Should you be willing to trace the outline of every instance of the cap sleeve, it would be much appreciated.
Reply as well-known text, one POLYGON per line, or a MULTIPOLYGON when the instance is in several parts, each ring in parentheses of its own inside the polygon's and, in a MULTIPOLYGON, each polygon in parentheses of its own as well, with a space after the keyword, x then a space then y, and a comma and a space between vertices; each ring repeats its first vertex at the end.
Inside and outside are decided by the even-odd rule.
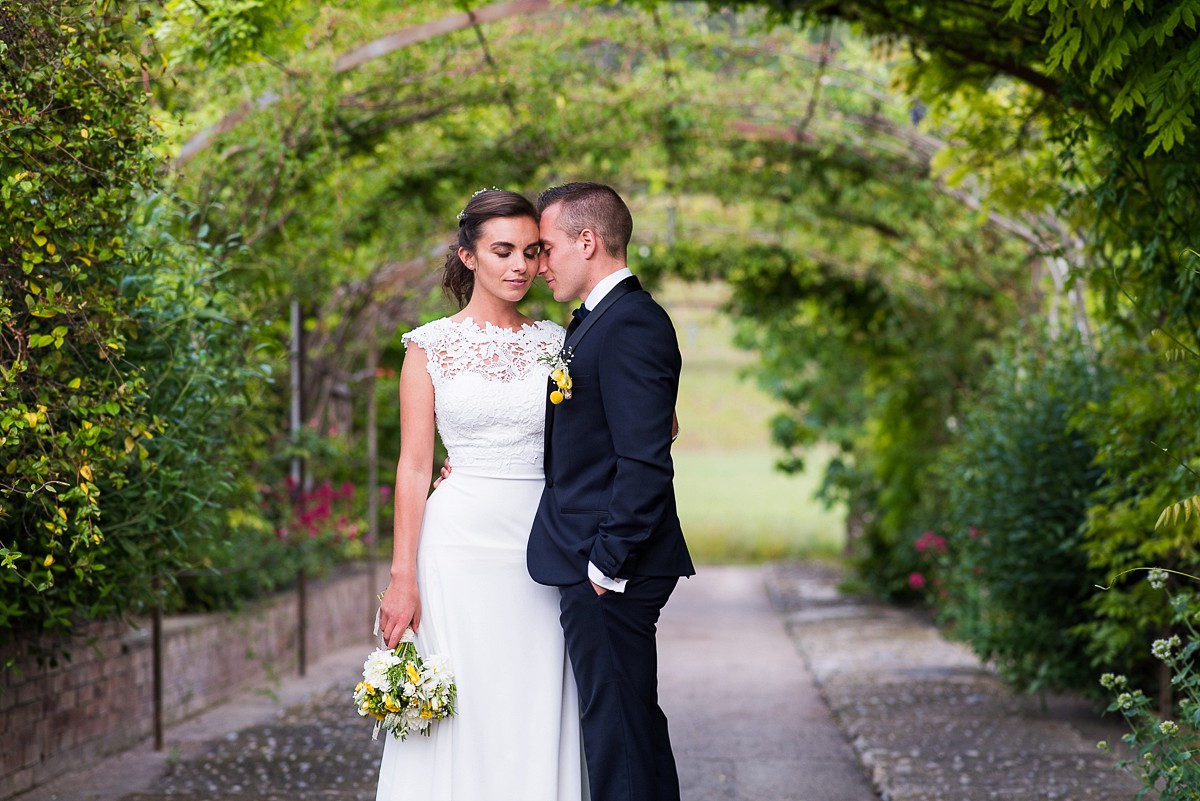
POLYGON ((428 353, 432 350, 439 350, 438 346, 445 334, 444 320, 435 320, 403 334, 401 338, 406 351, 411 345, 417 345, 428 353))

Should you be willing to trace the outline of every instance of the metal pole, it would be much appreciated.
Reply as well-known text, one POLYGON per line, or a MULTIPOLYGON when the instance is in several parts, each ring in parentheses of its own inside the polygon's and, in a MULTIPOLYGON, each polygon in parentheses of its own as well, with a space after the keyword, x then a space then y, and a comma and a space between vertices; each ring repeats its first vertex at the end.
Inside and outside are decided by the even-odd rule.
POLYGON ((366 383, 367 399, 367 483, 368 503, 366 539, 367 543, 366 555, 368 563, 367 632, 371 631, 376 607, 377 575, 379 496, 379 478, 377 424, 377 398, 378 344, 376 310, 371 308, 367 336, 367 379, 366 383))
POLYGON ((152 618, 152 660, 153 706, 154 750, 158 752, 164 750, 164 726, 163 649, 163 616, 161 579, 155 578, 156 595, 152 618))
MULTIPOLYGON (((290 306, 291 331, 290 366, 291 407, 290 412, 290 428, 293 448, 296 449, 291 460, 290 473, 292 480, 292 495, 293 509, 299 504, 304 478, 302 460, 298 452, 302 423, 303 322, 300 301, 293 297, 290 306)), ((297 638, 299 676, 306 675, 307 589, 306 571, 302 561, 297 578, 298 613, 297 638)), ((307 547, 301 543, 300 548, 307 547)))

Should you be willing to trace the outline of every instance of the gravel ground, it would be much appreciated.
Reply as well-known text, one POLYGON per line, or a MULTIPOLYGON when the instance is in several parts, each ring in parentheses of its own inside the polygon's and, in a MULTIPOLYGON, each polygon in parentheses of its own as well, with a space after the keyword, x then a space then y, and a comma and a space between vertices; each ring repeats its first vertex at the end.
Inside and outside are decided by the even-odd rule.
POLYGON ((373 801, 383 740, 371 741, 371 724, 353 714, 347 688, 340 687, 324 691, 305 704, 291 707, 276 721, 229 733, 207 752, 194 758, 168 763, 167 772, 151 790, 124 796, 123 801, 249 801, 373 801))

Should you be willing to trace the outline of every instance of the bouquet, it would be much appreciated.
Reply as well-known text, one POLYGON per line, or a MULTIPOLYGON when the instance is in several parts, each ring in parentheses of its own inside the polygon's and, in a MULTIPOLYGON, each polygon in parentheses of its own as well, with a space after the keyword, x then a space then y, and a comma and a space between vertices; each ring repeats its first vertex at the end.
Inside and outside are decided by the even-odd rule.
POLYGON ((432 722, 453 716, 455 712, 457 689, 446 658, 434 655, 422 658, 415 647, 412 629, 407 629, 394 650, 378 649, 369 654, 364 664, 363 679, 354 689, 353 698, 358 714, 363 717, 373 716, 376 722, 372 737, 376 739, 381 728, 403 741, 414 730, 429 736, 432 722))

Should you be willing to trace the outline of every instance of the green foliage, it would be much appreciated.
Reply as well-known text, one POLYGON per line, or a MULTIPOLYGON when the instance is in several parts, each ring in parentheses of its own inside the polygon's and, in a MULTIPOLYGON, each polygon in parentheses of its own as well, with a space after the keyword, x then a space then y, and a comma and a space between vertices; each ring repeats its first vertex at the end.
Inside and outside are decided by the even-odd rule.
POLYGON ((264 347, 254 348, 248 308, 230 291, 227 272, 221 264, 232 244, 212 244, 188 234, 191 217, 165 197, 148 200, 133 222, 138 258, 122 286, 127 307, 136 309, 139 335, 128 343, 127 357, 144 367, 146 386, 145 411, 155 422, 155 436, 135 445, 139 460, 125 472, 104 508, 110 536, 119 537, 125 555, 110 575, 128 588, 122 595, 124 604, 148 604, 155 600, 147 575, 163 578, 169 588, 175 574, 209 562, 208 549, 252 523, 259 493, 256 481, 246 468, 267 454, 268 433, 275 418, 264 401, 273 394, 268 363, 262 362, 264 347))
MULTIPOLYGON (((1162 637, 1154 642, 1149 652, 1170 672, 1170 685, 1178 700, 1172 709, 1156 709, 1150 698, 1139 689, 1132 687, 1127 676, 1105 673, 1100 682, 1113 698, 1107 711, 1123 714, 1132 731, 1122 738, 1134 754, 1118 764, 1142 781, 1143 787, 1138 799, 1152 794, 1163 801, 1196 801, 1200 796, 1200 763, 1195 757, 1197 735, 1200 731, 1200 674, 1196 670, 1195 656, 1200 647, 1200 634, 1195 626, 1200 607, 1194 591, 1179 591, 1169 596, 1171 620, 1180 633, 1162 637)), ((1151 570, 1146 582, 1159 598, 1168 577, 1165 571, 1151 570)))
POLYGON ((942 584, 934 600, 940 617, 985 660, 994 661, 1002 677, 1026 692, 1089 686, 1092 666, 1077 627, 1091 617, 1084 603, 1094 590, 1080 533, 1089 499, 1100 477, 1088 433, 1072 425, 1072 417, 1088 404, 1104 404, 1108 378, 1078 342, 1057 342, 1001 354, 964 416, 954 440, 940 455, 936 480, 945 499, 946 552, 940 558, 942 584))
POLYGON ((112 582, 104 573, 119 564, 121 547, 109 538, 108 498, 125 489, 127 472, 143 459, 144 443, 160 429, 146 407, 148 388, 144 370, 127 356, 128 343, 140 332, 135 308, 124 303, 120 284, 131 268, 127 226, 141 194, 154 184, 156 134, 148 117, 135 44, 117 5, 102 14, 89 3, 0 2, 5 52, 0 61, 0 191, 5 235, 0 250, 0 546, 5 549, 0 630, 22 625, 66 630, 77 610, 97 615, 113 608, 112 582))
MULTIPOLYGON (((852 261, 821 261, 784 247, 760 245, 738 249, 678 245, 670 249, 657 249, 637 261, 641 273, 723 278, 732 288, 731 310, 741 326, 741 342, 761 354, 760 380, 789 410, 775 422, 774 437, 793 454, 787 467, 799 470, 803 453, 819 440, 833 441, 839 450, 826 474, 825 497, 846 502, 852 519, 858 514, 857 549, 860 566, 879 588, 893 597, 911 597, 910 575, 919 568, 912 541, 929 526, 936 503, 930 471, 966 392, 978 384, 987 368, 987 344, 1011 319, 1016 307, 1011 297, 996 291, 1010 269, 996 262, 990 275, 941 272, 935 263, 922 264, 923 272, 905 259, 898 263, 881 260, 876 269, 863 271, 852 261)), ((909 206, 927 203, 939 209, 938 235, 961 237, 951 244, 942 238, 941 247, 986 248, 971 221, 953 219, 954 212, 935 197, 909 197, 909 206)), ((906 223, 898 216, 885 219, 914 251, 926 243, 920 222, 906 223)), ((856 258, 877 258, 863 236, 856 258)), ((991 252, 999 257, 1005 252, 999 245, 991 252)))
POLYGON ((304 31, 297 18, 301 2, 294 0, 167 0, 152 33, 166 52, 175 52, 186 63, 202 66, 225 67, 256 59, 262 54, 278 57, 289 46, 299 43, 304 31))
MULTIPOLYGON (((1200 419, 1200 400, 1193 389, 1200 378, 1200 360, 1163 358, 1162 351, 1176 344, 1157 335, 1145 344, 1108 348, 1105 359, 1108 369, 1118 376, 1107 404, 1094 404, 1081 411, 1078 421, 1097 444, 1097 462, 1110 480, 1095 493, 1084 532, 1089 564, 1100 581, 1106 584, 1124 571, 1148 565, 1190 572, 1198 560, 1195 517, 1155 528, 1164 508, 1196 492, 1194 420, 1200 419)), ((1094 598, 1090 605, 1095 618, 1081 625, 1095 662, 1140 678, 1155 668, 1141 642, 1146 631, 1158 631, 1169 623, 1161 599, 1141 582, 1131 586, 1120 584, 1094 598)))
POLYGON ((269 418, 261 417, 269 379, 246 322, 248 309, 230 290, 224 261, 238 249, 209 243, 173 199, 152 195, 158 185, 157 131, 146 104, 136 29, 116 3, 102 16, 88 4, 0 5, 10 58, 0 62, 5 136, 0 142, 7 241, 0 249, 0 326, 0 395, 4 400, 0 421, 0 546, 3 556, 0 640, 39 630, 70 630, 78 620, 146 609, 179 572, 201 563, 232 522, 252 515, 258 489, 242 468, 260 455, 269 418))

